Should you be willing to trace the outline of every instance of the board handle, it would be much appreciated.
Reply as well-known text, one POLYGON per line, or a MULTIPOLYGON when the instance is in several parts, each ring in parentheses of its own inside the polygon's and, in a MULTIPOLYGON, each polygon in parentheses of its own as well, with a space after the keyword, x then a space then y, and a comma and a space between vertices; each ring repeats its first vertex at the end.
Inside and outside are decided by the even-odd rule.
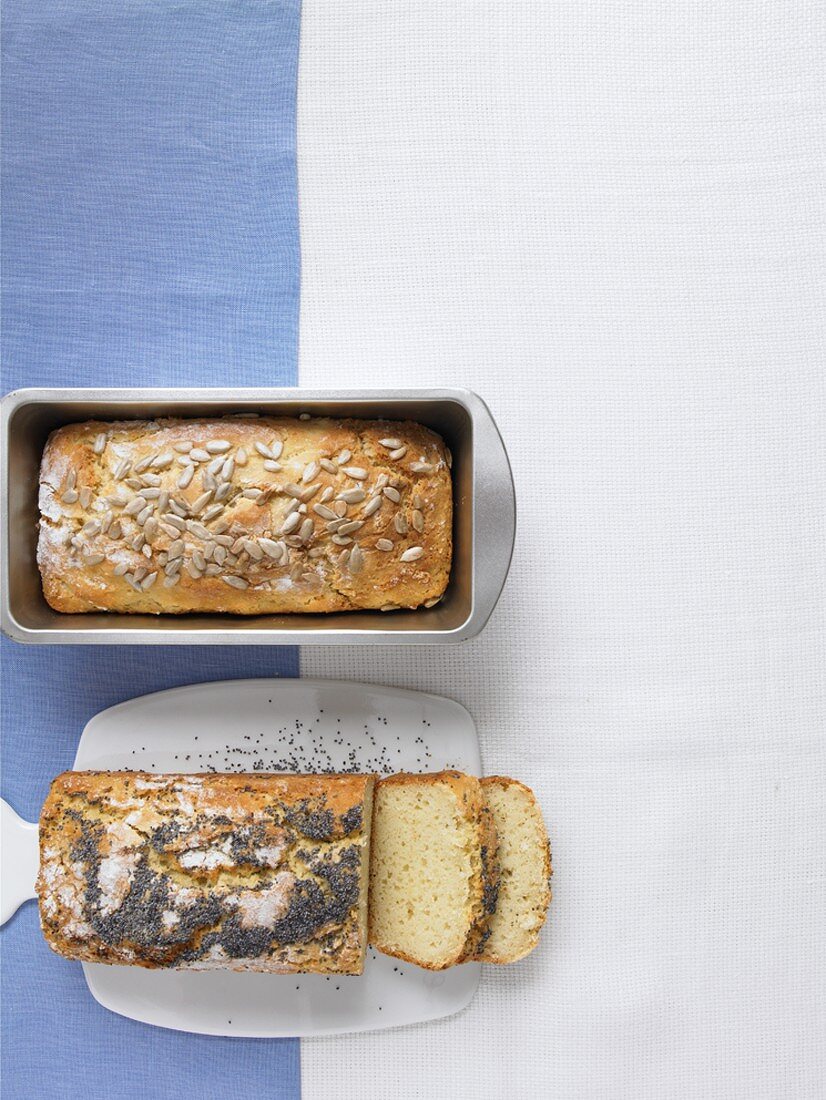
POLYGON ((35 886, 39 863, 39 825, 22 820, 5 800, 0 799, 0 926, 10 919, 23 902, 36 897, 35 886))

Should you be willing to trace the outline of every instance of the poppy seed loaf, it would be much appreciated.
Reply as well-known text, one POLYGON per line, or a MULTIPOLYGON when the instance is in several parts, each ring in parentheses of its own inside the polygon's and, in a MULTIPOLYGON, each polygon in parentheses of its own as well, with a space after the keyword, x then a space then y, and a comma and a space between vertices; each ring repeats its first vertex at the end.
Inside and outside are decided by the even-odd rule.
POLYGON ((486 934, 495 879, 495 855, 491 850, 491 828, 478 780, 454 771, 421 775, 399 774, 378 781, 375 791, 370 882, 370 943, 380 951, 432 970, 441 970, 464 960, 478 949, 486 934))
POLYGON ((368 869, 373 776, 224 774, 164 775, 134 772, 66 772, 53 781, 40 818, 41 864, 37 884, 42 929, 51 949, 69 959, 181 969, 227 969, 278 972, 362 973, 366 942, 368 869))
POLYGON ((500 879, 496 909, 490 919, 488 933, 475 953, 476 960, 491 963, 510 963, 522 958, 536 947, 551 898, 550 877, 552 872, 549 842, 541 811, 531 790, 523 784, 509 778, 496 776, 481 780, 482 789, 494 819, 498 841, 500 879))

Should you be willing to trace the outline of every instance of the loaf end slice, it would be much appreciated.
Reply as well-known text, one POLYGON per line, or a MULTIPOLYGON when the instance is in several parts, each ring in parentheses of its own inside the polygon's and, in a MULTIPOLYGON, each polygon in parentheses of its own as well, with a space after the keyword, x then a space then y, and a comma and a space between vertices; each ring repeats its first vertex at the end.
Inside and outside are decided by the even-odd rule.
POLYGON ((426 775, 399 774, 379 781, 375 788, 370 886, 369 940, 375 949, 431 970, 441 970, 462 961, 484 937, 488 915, 486 908, 486 876, 483 855, 490 833, 484 818, 485 806, 478 779, 457 772, 448 771, 426 775))
POLYGON ((496 909, 489 921, 488 930, 476 953, 476 960, 491 963, 510 963, 525 957, 537 944, 551 898, 550 877, 552 872, 549 841, 540 808, 532 791, 524 785, 507 777, 494 776, 481 780, 482 790, 494 819, 498 841, 500 876, 496 909))

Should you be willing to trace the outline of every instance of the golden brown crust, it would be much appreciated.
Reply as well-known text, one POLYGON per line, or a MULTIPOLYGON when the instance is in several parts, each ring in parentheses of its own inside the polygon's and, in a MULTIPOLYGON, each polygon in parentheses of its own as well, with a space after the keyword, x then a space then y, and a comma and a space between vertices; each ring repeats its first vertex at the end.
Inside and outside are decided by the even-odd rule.
POLYGON ((466 960, 474 951, 477 944, 483 939, 489 917, 487 905, 489 898, 486 889, 488 883, 481 849, 490 841, 489 826, 484 816, 486 808, 479 779, 453 770, 446 770, 441 772, 424 774, 400 773, 378 779, 377 789, 386 786, 414 786, 440 782, 450 786, 454 792, 462 819, 469 828, 473 838, 470 848, 471 872, 468 882, 467 916, 468 930, 464 944, 453 957, 447 958, 437 965, 408 954, 394 945, 375 942, 372 927, 370 931, 370 942, 381 952, 430 970, 443 970, 466 960))
POLYGON ((37 883, 42 929, 51 949, 68 958, 155 968, 241 969, 289 972, 361 973, 366 942, 365 906, 373 776, 291 776, 254 774, 166 775, 132 772, 66 772, 53 782, 40 818, 41 865, 37 883))
POLYGON ((551 877, 553 873, 550 843, 545 826, 541 809, 533 792, 528 786, 509 777, 496 775, 482 778, 480 782, 484 794, 485 789, 495 785, 502 789, 517 788, 525 794, 532 805, 536 822, 544 837, 542 849, 544 863, 542 878, 544 890, 533 902, 535 908, 542 913, 542 922, 536 930, 535 935, 520 954, 505 957, 495 954, 488 945, 488 937, 481 940, 475 954, 479 961, 494 964, 505 964, 517 961, 529 953, 535 947, 552 899, 551 877))
POLYGON ((416 423, 370 420, 225 417, 219 419, 95 422, 66 425, 50 435, 41 463, 39 561, 46 600, 56 611, 173 614, 216 611, 244 615, 427 606, 442 597, 449 579, 452 549, 452 503, 449 455, 440 437, 416 423))

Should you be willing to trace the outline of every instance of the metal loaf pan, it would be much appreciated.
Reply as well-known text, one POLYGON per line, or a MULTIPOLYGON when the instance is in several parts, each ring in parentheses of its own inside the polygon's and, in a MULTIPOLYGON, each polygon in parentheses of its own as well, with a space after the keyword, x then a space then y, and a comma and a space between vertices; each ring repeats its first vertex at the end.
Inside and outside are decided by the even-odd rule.
POLYGON ((321 645, 440 644, 462 641, 477 635, 490 617, 507 577, 515 534, 515 493, 507 454, 491 413, 478 395, 466 390, 330 391, 266 388, 262 389, 26 389, 10 393, 2 401, 2 521, 3 527, 2 630, 17 642, 47 644, 317 644, 321 645), (179 616, 128 615, 115 613, 63 614, 53 611, 44 600, 36 558, 39 463, 48 433, 65 423, 92 419, 212 416, 238 411, 417 420, 442 435, 453 453, 454 523, 454 558, 450 584, 444 600, 433 608, 410 611, 242 616, 198 614, 179 616))

